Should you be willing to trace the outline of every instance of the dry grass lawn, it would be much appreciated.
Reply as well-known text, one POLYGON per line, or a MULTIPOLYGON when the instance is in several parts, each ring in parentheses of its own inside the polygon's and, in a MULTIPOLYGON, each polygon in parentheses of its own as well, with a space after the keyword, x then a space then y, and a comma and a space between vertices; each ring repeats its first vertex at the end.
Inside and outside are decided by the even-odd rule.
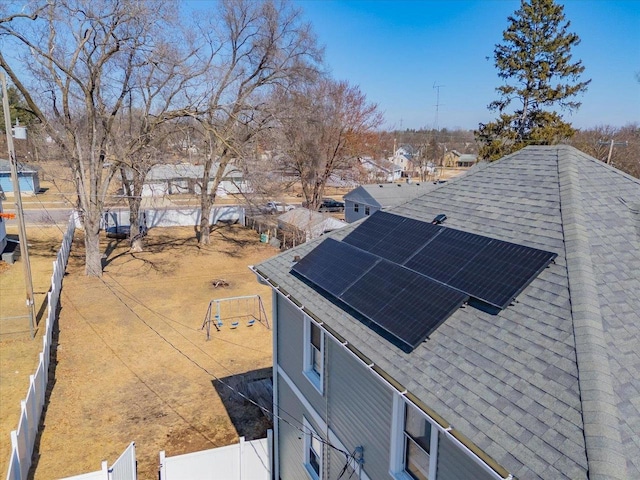
MULTIPOLYGON (((33 227, 27 231, 34 292, 34 299, 37 324, 34 331, 35 337, 31 340, 26 304, 26 290, 24 278, 23 265, 20 260, 11 265, 0 261, 0 473, 5 479, 10 451, 10 431, 17 428, 20 412, 20 401, 25 398, 29 384, 29 375, 34 373, 39 361, 39 354, 42 350, 42 335, 46 318, 47 294, 50 284, 54 261, 62 239, 62 231, 55 227, 33 227)), ((8 238, 17 239, 17 227, 7 226, 8 238)))
MULTIPOLYGON (((268 376, 272 358, 272 332, 259 324, 249 328, 243 322, 236 330, 225 326, 208 341, 201 328, 210 299, 261 294, 269 319, 271 315, 271 289, 259 284, 247 267, 277 253, 274 248, 260 243, 256 232, 237 226, 224 226, 213 231, 211 247, 198 248, 192 228, 152 229, 149 233, 146 252, 129 254, 126 241, 103 239, 106 255, 103 279, 88 278, 83 275, 83 245, 81 232, 77 232, 62 290, 57 339, 58 344, 54 360, 55 380, 46 410, 33 479, 51 479, 98 470, 103 459, 112 463, 132 440, 136 442, 139 479, 158 479, 158 452, 164 449, 169 456, 231 444, 242 434, 248 439, 262 437, 270 424, 260 410, 215 381, 218 377, 233 385, 242 385, 247 376, 268 376), (213 287, 214 280, 224 279, 229 286, 213 287)), ((5 472, 8 452, 3 442, 1 463, 5 472)), ((27 384, 26 379, 19 398, 25 396, 27 384)), ((15 428, 17 416, 9 430, 15 428)), ((2 434, 8 441, 8 432, 2 434)))

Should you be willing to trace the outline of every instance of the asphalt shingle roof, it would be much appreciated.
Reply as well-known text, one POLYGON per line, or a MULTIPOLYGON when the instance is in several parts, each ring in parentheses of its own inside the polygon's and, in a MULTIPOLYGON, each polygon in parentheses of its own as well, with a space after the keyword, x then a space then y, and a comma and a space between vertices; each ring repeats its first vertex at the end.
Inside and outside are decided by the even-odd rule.
MULTIPOLYGON (((640 265, 640 181, 568 146, 532 146, 475 170, 389 211, 428 222, 443 211, 449 217, 444 225, 557 253, 559 257, 515 299, 514 303, 495 316, 468 306, 455 312, 423 344, 407 355, 290 274, 292 255, 304 255, 318 242, 312 242, 268 260, 256 267, 327 324, 517 478, 640 478, 640 265)), ((330 235, 340 240, 358 224, 330 235)))
POLYGON ((345 195, 343 199, 370 205, 385 208, 398 205, 434 189, 438 185, 431 182, 418 182, 414 183, 386 183, 363 185, 356 188, 345 195))

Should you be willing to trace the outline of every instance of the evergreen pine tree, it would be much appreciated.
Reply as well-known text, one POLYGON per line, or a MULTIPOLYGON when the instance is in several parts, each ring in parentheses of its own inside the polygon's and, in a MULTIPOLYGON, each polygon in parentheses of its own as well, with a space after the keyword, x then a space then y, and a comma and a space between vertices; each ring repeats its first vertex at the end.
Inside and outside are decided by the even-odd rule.
POLYGON ((520 9, 508 18, 510 24, 503 34, 503 43, 496 45, 494 52, 495 65, 498 70, 498 76, 506 82, 495 90, 502 96, 488 106, 490 111, 497 111, 499 116, 495 121, 480 125, 474 136, 480 144, 479 158, 495 160, 531 144, 556 144, 572 136, 575 131, 553 108, 558 107, 569 112, 581 106, 574 98, 577 94, 585 92, 590 80, 580 82, 579 78, 585 69, 581 61, 572 61, 571 49, 581 41, 577 35, 569 32, 570 22, 565 20, 564 7, 551 0, 522 0, 520 9), (515 109, 509 112, 513 102, 515 109))

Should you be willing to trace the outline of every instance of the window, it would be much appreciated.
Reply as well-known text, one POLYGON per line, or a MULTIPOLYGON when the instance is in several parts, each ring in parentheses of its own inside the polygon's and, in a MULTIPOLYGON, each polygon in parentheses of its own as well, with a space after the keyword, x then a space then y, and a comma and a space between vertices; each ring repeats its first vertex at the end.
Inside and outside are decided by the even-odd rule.
POLYGON ((414 408, 407 405, 405 406, 404 437, 404 460, 405 470, 413 479, 420 480, 429 480, 430 453, 431 433, 431 423, 425 418, 414 408))
POLYGON ((365 206, 365 214, 366 216, 370 215, 370 208, 369 206, 365 206))
POLYGON ((356 203, 354 205, 354 212, 357 212, 355 213, 359 212, 359 205, 360 204, 356 203))
POLYGON ((436 457, 438 438, 438 431, 432 424, 428 417, 414 406, 397 397, 394 401, 394 438, 392 442, 391 473, 397 480, 435 480, 436 472, 436 457))
POLYGON ((323 452, 322 443, 319 436, 307 420, 303 417, 303 424, 305 433, 304 436, 305 441, 304 445, 305 453, 305 467, 311 478, 315 480, 318 480, 322 478, 322 474, 323 452))
POLYGON ((317 390, 322 394, 323 388, 323 376, 324 354, 324 337, 319 326, 313 322, 310 318, 305 316, 304 364, 303 369, 304 373, 317 390))

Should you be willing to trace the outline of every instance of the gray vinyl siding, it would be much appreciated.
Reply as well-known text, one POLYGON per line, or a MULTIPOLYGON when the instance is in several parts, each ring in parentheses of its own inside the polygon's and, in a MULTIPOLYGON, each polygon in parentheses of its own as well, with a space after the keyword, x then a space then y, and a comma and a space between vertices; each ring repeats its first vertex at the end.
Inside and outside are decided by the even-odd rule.
POLYGON ((437 459, 438 463, 437 470, 437 480, 465 480, 469 479, 480 480, 493 480, 493 477, 479 465, 464 451, 448 438, 440 434, 438 440, 438 452, 437 459))
MULTIPOLYGON (((304 442, 302 438, 302 431, 296 427, 302 428, 302 420, 305 415, 304 408, 286 382, 279 375, 277 377, 279 392, 279 410, 278 414, 280 418, 278 427, 279 429, 279 457, 280 479, 285 480, 308 479, 309 477, 304 466, 304 442)), ((306 415, 307 420, 313 425, 310 415, 306 415)))
POLYGON ((348 223, 352 223, 363 218, 373 215, 377 211, 381 208, 379 205, 372 206, 374 205, 367 204, 360 202, 349 201, 345 199, 345 221, 348 223), (354 205, 357 203, 359 206, 359 211, 355 213, 354 205), (369 215, 365 215, 365 207, 369 207, 370 211, 369 215))
POLYGON ((278 350, 277 356, 279 365, 286 373, 307 400, 321 416, 325 410, 325 402, 322 396, 311 383, 303 372, 304 330, 304 314, 281 296, 278 296, 277 346, 278 350))
POLYGON ((364 470, 372 479, 389 478, 391 427, 393 407, 393 395, 390 389, 370 371, 341 346, 334 341, 324 343, 330 363, 325 379, 327 387, 329 427, 338 437, 347 449, 352 452, 357 446, 364 446, 364 470))

